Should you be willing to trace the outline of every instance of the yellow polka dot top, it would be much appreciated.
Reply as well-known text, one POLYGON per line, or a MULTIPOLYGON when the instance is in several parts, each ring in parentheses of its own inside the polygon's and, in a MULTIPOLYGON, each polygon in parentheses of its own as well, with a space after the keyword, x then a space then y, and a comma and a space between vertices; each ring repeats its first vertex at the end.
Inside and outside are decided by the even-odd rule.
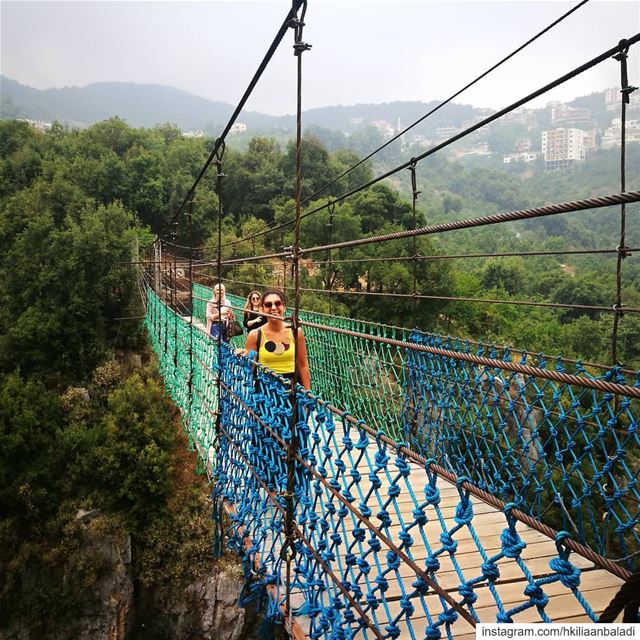
POLYGON ((266 367, 279 374, 290 374, 294 372, 295 368, 295 344, 293 338, 293 333, 291 329, 288 330, 289 338, 288 342, 277 342, 268 339, 260 328, 260 344, 258 354, 258 361, 266 367))

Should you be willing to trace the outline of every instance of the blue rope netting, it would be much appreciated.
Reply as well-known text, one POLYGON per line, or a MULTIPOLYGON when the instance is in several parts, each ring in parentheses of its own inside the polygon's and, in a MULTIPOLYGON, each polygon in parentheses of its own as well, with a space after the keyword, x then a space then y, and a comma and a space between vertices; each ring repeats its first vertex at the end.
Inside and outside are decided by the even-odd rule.
MULTIPOLYGON (((625 397, 616 399, 613 394, 480 366, 457 359, 408 350, 406 360, 408 379, 403 418, 405 438, 413 449, 434 458, 457 475, 469 477, 474 484, 527 512, 556 529, 567 529, 572 537, 607 557, 629 556, 640 549, 638 475, 640 471, 640 439, 638 435, 639 402, 625 397)), ((509 351, 474 349, 459 341, 414 331, 409 338, 413 343, 512 361, 509 351)), ((623 384, 628 382, 615 366, 604 374, 603 379, 623 384)), ((629 558, 628 567, 638 566, 639 558, 629 558)), ((557 360, 555 371, 564 371, 562 360, 557 360)), ((536 367, 547 368, 544 359, 539 359, 536 367)), ((527 365, 527 356, 523 354, 519 363, 527 365)))
MULTIPOLYGON (((609 558, 628 558, 625 563, 630 569, 640 568, 640 556, 632 555, 640 550, 640 437, 638 433, 639 401, 624 397, 616 399, 613 394, 485 367, 459 360, 368 341, 364 338, 340 335, 337 342, 328 331, 305 327, 309 358, 313 366, 314 391, 395 439, 406 441, 417 452, 434 459, 457 475, 469 477, 475 485, 501 498, 558 530, 565 529, 577 540, 609 558)), ((302 311, 300 320, 466 353, 512 361, 511 351, 431 334, 302 311)), ((194 284, 195 314, 204 317, 205 299, 211 296, 211 289, 194 284)), ((604 380, 640 386, 640 372, 630 383, 616 366, 601 375, 604 380)), ((567 365, 559 357, 550 368, 542 354, 536 357, 535 366, 565 372, 567 365)), ((571 372, 586 378, 595 378, 578 362, 571 372)), ((518 354, 520 364, 530 364, 527 354, 518 354)), ((235 305, 242 306, 243 299, 231 296, 235 305)))
MULTIPOLYGON (((611 511, 609 545, 621 537, 629 554, 637 550, 638 493, 636 488, 638 439, 631 403, 621 400, 614 415, 612 396, 537 379, 520 380, 513 374, 407 349, 404 399, 399 414, 407 439, 390 445, 380 429, 372 435, 362 423, 335 412, 319 398, 298 388, 296 426, 301 442, 296 465, 295 513, 296 533, 293 596, 307 620, 309 638, 402 637, 435 639, 474 630, 469 620, 488 622, 547 622, 566 617, 567 609, 584 619, 598 619, 588 601, 602 577, 583 557, 571 554, 563 540, 598 523, 595 499, 602 484, 615 480, 615 501, 602 497, 600 524, 605 507, 611 511), (542 570, 528 550, 532 532, 510 514, 515 506, 546 519, 543 507, 548 486, 562 495, 569 524, 548 547, 542 570), (461 485, 467 480, 511 501, 502 512, 491 513, 461 485), (432 473, 430 461, 453 470, 459 479, 455 486, 432 473), (599 441, 615 414, 618 427, 614 449, 599 441), (402 445, 417 449, 428 459, 423 465, 403 455, 402 445), (599 464, 602 450, 617 458, 610 463, 599 464)), ((284 543, 284 503, 281 494, 286 488, 286 448, 291 439, 291 404, 285 382, 222 345, 221 367, 216 360, 217 345, 200 331, 193 331, 193 359, 186 357, 192 326, 169 309, 149 290, 146 322, 168 391, 182 411, 191 441, 215 476, 214 503, 218 512, 225 503, 231 514, 226 543, 244 557, 253 593, 268 586, 273 591, 269 614, 277 619, 285 591, 283 562, 279 553, 284 543), (220 433, 215 433, 217 373, 222 377, 220 433), (189 399, 190 362, 193 366, 192 394, 189 399)), ((423 344, 434 338, 414 331, 410 339, 423 344)), ((451 343, 446 348, 464 349, 468 346, 451 343)))

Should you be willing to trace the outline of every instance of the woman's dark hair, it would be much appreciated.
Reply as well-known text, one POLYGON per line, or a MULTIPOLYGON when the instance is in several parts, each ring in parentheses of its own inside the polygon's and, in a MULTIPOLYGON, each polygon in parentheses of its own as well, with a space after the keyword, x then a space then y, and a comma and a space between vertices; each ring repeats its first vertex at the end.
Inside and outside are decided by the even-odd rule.
POLYGON ((280 291, 275 289, 265 291, 262 295, 261 300, 261 305, 264 306, 264 301, 268 296, 275 295, 279 297, 283 305, 286 305, 286 299, 284 294, 280 291))

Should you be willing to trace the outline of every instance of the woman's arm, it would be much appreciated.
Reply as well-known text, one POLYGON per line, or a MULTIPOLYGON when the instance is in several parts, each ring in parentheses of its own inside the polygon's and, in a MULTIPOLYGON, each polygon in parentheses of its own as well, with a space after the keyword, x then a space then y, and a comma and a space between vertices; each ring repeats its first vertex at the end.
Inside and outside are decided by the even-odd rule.
POLYGON ((206 318, 208 321, 217 320, 218 318, 218 312, 217 303, 213 301, 209 301, 207 304, 206 313, 206 318))
POLYGON ((257 351, 257 342, 258 330, 253 330, 248 333, 245 348, 247 353, 251 351, 257 351))
POLYGON ((311 389, 310 378, 310 374, 307 355, 306 344, 302 330, 299 327, 296 347, 298 371, 299 373, 299 382, 305 389, 309 390, 311 389))

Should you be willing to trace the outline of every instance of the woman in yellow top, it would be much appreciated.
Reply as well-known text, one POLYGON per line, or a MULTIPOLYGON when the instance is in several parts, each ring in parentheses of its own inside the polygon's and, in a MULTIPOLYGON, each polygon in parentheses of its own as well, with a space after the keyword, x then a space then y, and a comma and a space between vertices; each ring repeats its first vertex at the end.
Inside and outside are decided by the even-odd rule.
POLYGON ((257 352, 258 356, 258 362, 278 374, 291 379, 297 364, 300 384, 306 389, 310 390, 310 378, 305 339, 301 328, 298 329, 297 341, 294 342, 292 329, 286 326, 284 322, 285 304, 285 297, 279 290, 268 290, 261 296, 261 311, 269 316, 265 325, 249 332, 246 343, 246 350, 257 352))

